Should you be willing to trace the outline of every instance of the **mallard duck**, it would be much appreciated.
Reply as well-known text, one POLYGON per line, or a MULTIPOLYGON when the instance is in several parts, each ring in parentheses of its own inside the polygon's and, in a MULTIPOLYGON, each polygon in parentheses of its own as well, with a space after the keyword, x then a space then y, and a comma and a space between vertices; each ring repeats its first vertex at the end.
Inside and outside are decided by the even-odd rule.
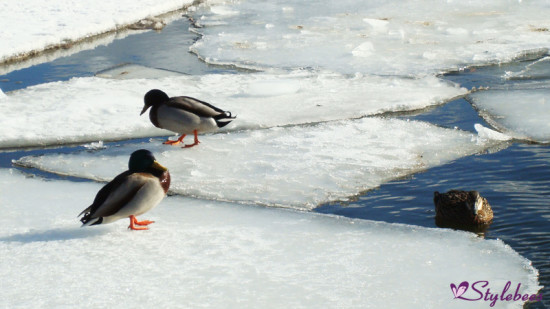
POLYGON ((474 226, 490 224, 493 218, 493 212, 487 200, 480 195, 478 191, 466 191, 452 190, 442 194, 438 192, 434 192, 434 201, 436 213, 436 221, 464 225, 474 226))
POLYGON ((194 133, 194 143, 186 145, 182 148, 192 147, 200 143, 197 136, 198 133, 211 132, 223 127, 230 123, 234 118, 230 112, 222 110, 210 104, 191 97, 183 96, 169 98, 167 94, 158 89, 154 89, 147 92, 144 97, 144 106, 140 114, 141 115, 147 111, 152 106, 149 115, 150 120, 156 127, 166 129, 182 135, 176 141, 166 140, 164 144, 176 145, 182 142, 187 134, 194 133))
POLYGON ((142 221, 138 221, 136 217, 154 208, 165 196, 170 185, 170 175, 167 169, 158 163, 152 153, 144 149, 140 149, 132 153, 129 160, 129 169, 115 177, 112 181, 105 185, 97 194, 92 204, 81 212, 78 216, 84 215, 80 220, 84 226, 110 223, 123 218, 130 218, 130 223, 129 228, 133 230, 145 230, 149 228, 140 226, 146 226, 155 222, 146 220, 142 221))

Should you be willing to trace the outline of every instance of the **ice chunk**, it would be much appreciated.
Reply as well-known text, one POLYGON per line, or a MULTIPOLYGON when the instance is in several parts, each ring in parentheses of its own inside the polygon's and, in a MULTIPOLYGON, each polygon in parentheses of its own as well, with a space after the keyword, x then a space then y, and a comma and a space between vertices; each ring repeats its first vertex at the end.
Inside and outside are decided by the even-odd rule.
MULTIPOLYGON (((470 233, 342 218, 318 214, 204 201, 178 197, 167 197, 157 208, 139 218, 155 220, 149 231, 135 232, 127 230, 128 220, 122 220, 108 225, 81 228, 76 215, 91 202, 101 185, 94 183, 79 183, 26 178, 14 171, 2 169, 0 175, 2 214, 0 218, 0 252, 4 252, 0 265, 0 273, 5 283, 0 291, 0 307, 15 307, 112 307, 122 304, 126 307, 297 308, 332 308, 339 307, 384 308, 465 308, 487 308, 489 303, 484 301, 468 302, 454 298, 450 285, 465 281, 489 280, 491 292, 501 291, 508 280, 514 288, 521 282, 519 293, 535 294, 538 290, 537 269, 500 240, 483 240, 470 233), (93 293, 100 286, 102 294, 93 293)), ((497 301, 494 308, 521 308, 521 302, 497 301)), ((470 290, 463 296, 476 297, 476 293, 470 290)))
POLYGON ((167 135, 172 133, 154 127, 146 115, 139 117, 143 104, 143 95, 149 90, 155 88, 162 89, 171 96, 186 95, 201 99, 230 111, 239 118, 224 129, 261 128, 282 125, 315 122, 359 117, 383 112, 416 109, 445 102, 456 96, 465 94, 467 90, 431 77, 411 79, 365 76, 361 75, 350 77, 332 73, 313 73, 297 71, 286 74, 269 74, 265 73, 238 75, 234 74, 215 74, 199 76, 176 76, 160 79, 117 80, 97 78, 76 78, 69 81, 44 84, 11 93, 0 101, 2 132, 0 136, 0 148, 12 147, 90 142, 99 140, 103 141, 140 137, 167 135))
POLYGON ((128 79, 151 78, 160 78, 170 76, 179 76, 183 74, 178 72, 162 69, 157 69, 135 64, 123 64, 112 68, 101 71, 95 74, 97 77, 119 79, 128 79))
POLYGON ((492 130, 480 124, 476 123, 474 126, 475 130, 477 131, 480 138, 490 139, 495 140, 504 141, 512 139, 510 136, 506 135, 494 130, 492 130))
POLYGON ((512 88, 510 89, 496 89, 472 93, 469 98, 480 112, 480 115, 493 126, 497 128, 502 132, 517 139, 525 139, 545 143, 550 142, 550 122, 548 121, 550 113, 550 89, 547 85, 535 83, 534 87, 520 86, 527 88, 523 89, 512 88))
POLYGON ((83 145, 86 149, 91 150, 95 150, 108 148, 104 145, 103 141, 97 141, 99 142, 94 142, 87 144, 83 145))
POLYGON ((548 45, 547 33, 550 26, 547 3, 543 0, 526 3, 513 3, 494 1, 485 1, 474 4, 457 1, 436 2, 431 0, 398 3, 382 1, 370 1, 368 5, 359 5, 353 0, 339 1, 337 6, 329 0, 317 1, 313 10, 308 2, 298 3, 281 0, 265 5, 265 1, 252 0, 233 3, 231 9, 240 13, 232 15, 217 12, 218 5, 208 2, 193 13, 194 19, 199 20, 201 28, 195 29, 202 37, 189 49, 207 62, 257 69, 279 68, 316 67, 347 73, 385 74, 415 76, 459 68, 465 65, 495 63, 516 60, 520 57, 543 56, 548 45), (290 5, 293 10, 280 10, 290 5), (274 25, 268 29, 264 28, 266 24, 274 25), (523 54, 522 50, 536 51, 523 54), (258 48, 257 42, 262 42, 262 48, 258 48))
POLYGON ((179 194, 209 199, 309 209, 328 201, 343 200, 367 190, 372 189, 387 181, 438 165, 454 159, 479 152, 489 146, 492 141, 479 141, 471 134, 463 131, 440 128, 426 123, 410 121, 375 118, 366 118, 358 120, 323 123, 314 125, 289 127, 280 127, 264 130, 244 131, 202 136, 200 146, 190 149, 162 145, 159 139, 151 143, 128 145, 91 153, 55 154, 36 157, 25 157, 16 162, 20 165, 33 167, 62 174, 107 181, 126 168, 129 154, 140 148, 147 148, 156 154, 159 161, 171 170, 172 178, 171 190, 179 194))

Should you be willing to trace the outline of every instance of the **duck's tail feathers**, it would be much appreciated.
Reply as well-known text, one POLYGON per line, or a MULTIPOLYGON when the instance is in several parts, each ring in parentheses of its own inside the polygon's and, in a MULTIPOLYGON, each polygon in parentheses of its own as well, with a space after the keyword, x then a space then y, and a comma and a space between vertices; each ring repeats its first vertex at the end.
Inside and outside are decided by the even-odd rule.
POLYGON ((214 117, 213 117, 218 127, 221 128, 225 126, 231 122, 232 120, 236 118, 236 116, 232 116, 231 112, 227 111, 226 111, 222 113, 214 117))

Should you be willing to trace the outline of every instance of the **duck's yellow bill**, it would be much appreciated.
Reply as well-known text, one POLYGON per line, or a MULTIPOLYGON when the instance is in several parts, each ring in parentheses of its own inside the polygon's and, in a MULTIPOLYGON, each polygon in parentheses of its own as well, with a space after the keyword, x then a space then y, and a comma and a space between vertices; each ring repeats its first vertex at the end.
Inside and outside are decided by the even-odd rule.
POLYGON ((156 161, 154 161, 152 165, 152 167, 158 170, 165 171, 167 171, 167 168, 163 166, 156 161))

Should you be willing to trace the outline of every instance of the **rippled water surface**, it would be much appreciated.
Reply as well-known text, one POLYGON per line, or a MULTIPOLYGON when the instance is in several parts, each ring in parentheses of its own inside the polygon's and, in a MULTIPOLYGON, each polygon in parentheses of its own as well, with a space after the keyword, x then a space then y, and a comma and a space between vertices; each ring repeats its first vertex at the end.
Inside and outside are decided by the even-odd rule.
MULTIPOLYGON (((338 203, 319 206, 315 211, 336 214, 350 217, 435 227, 434 217, 433 192, 454 189, 477 190, 488 199, 495 213, 494 223, 485 231, 484 238, 501 238, 522 255, 531 260, 540 273, 540 283, 545 286, 543 293, 546 297, 543 303, 532 304, 532 308, 550 307, 550 149, 548 145, 511 142, 486 153, 463 158, 387 184, 356 197, 354 201, 344 204, 338 203)), ((195 56, 187 52, 188 46, 197 38, 187 31, 189 24, 184 18, 168 25, 161 33, 147 32, 130 36, 107 45, 42 64, 19 70, 0 77, 2 89, 8 91, 50 81, 65 80, 75 76, 90 76, 97 72, 121 63, 129 62, 193 74, 202 74, 221 71, 235 73, 227 69, 208 66, 198 61, 195 56), (152 56, 152 50, 162 47, 162 52, 152 56)), ((458 99, 445 105, 412 114, 391 116, 430 122, 441 126, 473 131, 474 122, 488 126, 466 100, 458 99)), ((496 66, 448 74, 445 78, 456 82, 467 88, 506 83, 500 76, 511 67, 521 67, 529 64, 517 62, 506 66, 496 66)), ((11 161, 25 155, 52 152, 69 152, 78 147, 70 146, 52 149, 19 150, 0 153, 0 167, 11 167, 11 161)), ((49 177, 59 177, 34 170, 26 171, 49 177)))
MULTIPOLYGON (((477 190, 490 202, 494 212, 494 223, 482 233, 484 237, 501 239, 522 255, 531 260, 540 273, 539 282, 544 286, 543 295, 550 295, 550 145, 519 142, 509 142, 485 153, 459 159, 443 166, 436 167, 400 180, 390 182, 357 198, 353 203, 322 205, 316 211, 366 219, 418 225, 435 228, 433 196, 434 191, 445 192, 452 189, 477 190)), ((466 99, 459 99, 452 102, 416 115, 399 116, 403 118, 426 121, 445 127, 474 131, 474 124, 479 123, 488 126, 466 99)), ((445 78, 458 83, 467 88, 496 85, 500 86, 511 83, 500 78, 508 69, 527 66, 531 62, 524 62, 469 70, 459 73, 448 74, 445 78)), ((546 297, 543 304, 538 303, 532 304, 529 308, 541 308, 550 307, 550 298, 546 297)))

